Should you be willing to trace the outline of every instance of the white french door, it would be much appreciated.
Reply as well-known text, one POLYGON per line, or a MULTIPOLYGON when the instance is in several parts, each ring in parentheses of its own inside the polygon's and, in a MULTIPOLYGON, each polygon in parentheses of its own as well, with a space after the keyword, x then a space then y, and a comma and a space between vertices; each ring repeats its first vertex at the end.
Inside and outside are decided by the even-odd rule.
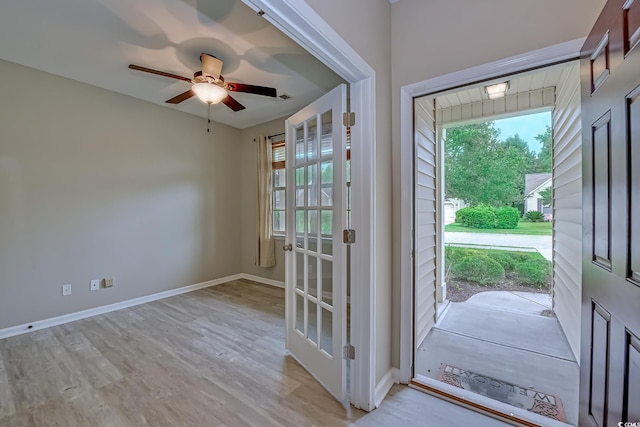
POLYGON ((346 246, 341 240, 346 221, 346 130, 342 123, 343 114, 346 110, 347 85, 340 85, 288 119, 286 123, 286 242, 286 348, 336 399, 343 401, 346 395, 346 362, 342 355, 346 341, 346 246))

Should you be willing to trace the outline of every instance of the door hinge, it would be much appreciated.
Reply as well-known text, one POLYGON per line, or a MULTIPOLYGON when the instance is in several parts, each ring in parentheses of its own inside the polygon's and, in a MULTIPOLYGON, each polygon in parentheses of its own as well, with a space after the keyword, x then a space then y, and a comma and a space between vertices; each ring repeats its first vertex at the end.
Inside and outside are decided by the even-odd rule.
POLYGON ((344 112, 343 115, 343 125, 346 127, 351 127, 355 125, 355 112, 344 112))
POLYGON ((354 244, 356 240, 356 231, 353 229, 347 229, 343 230, 343 243, 348 244, 354 244))
POLYGON ((343 348, 343 358, 345 359, 354 360, 355 358, 355 347, 351 345, 345 345, 343 348))

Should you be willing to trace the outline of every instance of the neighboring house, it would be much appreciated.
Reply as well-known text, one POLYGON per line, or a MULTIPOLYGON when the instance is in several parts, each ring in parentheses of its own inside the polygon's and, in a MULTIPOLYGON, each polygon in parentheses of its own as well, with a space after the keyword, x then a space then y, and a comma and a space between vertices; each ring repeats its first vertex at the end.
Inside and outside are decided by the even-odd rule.
POLYGON ((549 214, 549 220, 552 213, 552 209, 551 205, 547 206, 543 206, 543 199, 539 192, 551 187, 552 183, 552 173, 540 173, 536 174, 525 174, 525 189, 524 212, 537 211, 544 213, 546 218, 549 214))
POLYGON ((444 204, 444 225, 456 222, 455 221, 457 211, 468 206, 463 199, 451 198, 453 199, 445 199, 444 204))

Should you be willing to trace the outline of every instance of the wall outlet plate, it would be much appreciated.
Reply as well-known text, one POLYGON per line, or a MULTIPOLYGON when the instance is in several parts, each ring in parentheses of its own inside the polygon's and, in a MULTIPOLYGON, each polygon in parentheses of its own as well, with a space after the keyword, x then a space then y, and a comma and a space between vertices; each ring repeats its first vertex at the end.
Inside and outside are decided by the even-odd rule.
POLYGON ((104 281, 104 287, 107 288, 113 287, 114 283, 114 279, 112 278, 105 278, 104 281))
POLYGON ((62 295, 65 296, 71 295, 72 291, 72 289, 71 284, 66 284, 62 286, 62 295))
POLYGON ((91 291, 95 291, 99 290, 100 286, 100 280, 98 279, 92 279, 90 283, 90 289, 91 291))

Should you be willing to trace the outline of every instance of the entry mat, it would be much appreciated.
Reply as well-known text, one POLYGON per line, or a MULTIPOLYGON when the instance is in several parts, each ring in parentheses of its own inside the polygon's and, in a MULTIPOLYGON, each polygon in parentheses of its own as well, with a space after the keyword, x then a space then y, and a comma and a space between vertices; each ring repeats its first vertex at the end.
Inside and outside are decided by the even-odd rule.
POLYGON ((528 388, 522 387, 497 379, 445 364, 441 364, 440 370, 437 379, 447 384, 467 390, 483 396, 557 420, 562 422, 566 422, 565 412, 560 398, 528 388))

